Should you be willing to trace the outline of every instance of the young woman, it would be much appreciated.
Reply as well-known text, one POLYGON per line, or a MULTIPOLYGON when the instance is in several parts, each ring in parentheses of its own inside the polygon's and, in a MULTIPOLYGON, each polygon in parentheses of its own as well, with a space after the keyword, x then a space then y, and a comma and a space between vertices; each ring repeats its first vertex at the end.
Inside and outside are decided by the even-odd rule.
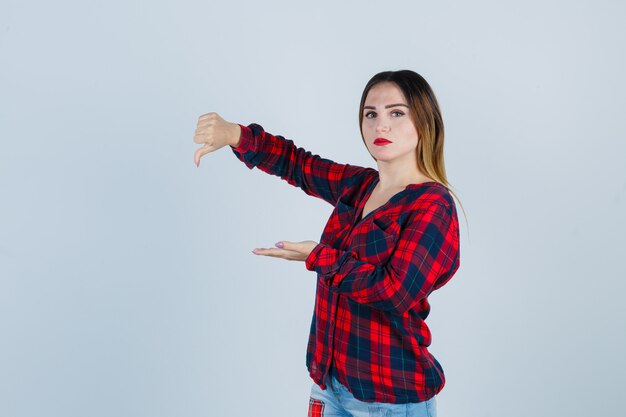
POLYGON ((359 122, 363 142, 379 169, 336 163, 298 147, 290 140, 267 132, 258 124, 243 125, 227 122, 214 112, 199 116, 194 142, 205 144, 194 153, 197 166, 202 156, 229 144, 235 156, 248 166, 279 177, 308 194, 322 199, 335 206, 319 241, 278 242, 275 248, 256 248, 254 254, 305 262, 306 269, 317 272, 316 298, 305 363, 313 382, 308 416, 436 416, 436 396, 445 384, 444 370, 427 348, 431 343, 431 334, 425 322, 430 310, 428 294, 446 284, 460 267, 458 220, 454 201, 448 188, 443 157, 444 131, 441 113, 434 93, 423 77, 411 70, 380 72, 370 80, 363 91, 359 111, 359 122))

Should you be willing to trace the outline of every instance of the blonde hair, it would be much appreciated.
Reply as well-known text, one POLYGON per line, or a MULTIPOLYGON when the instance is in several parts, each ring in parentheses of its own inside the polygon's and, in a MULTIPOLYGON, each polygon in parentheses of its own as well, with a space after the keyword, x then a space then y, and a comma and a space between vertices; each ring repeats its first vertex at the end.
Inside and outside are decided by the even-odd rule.
POLYGON ((371 88, 379 83, 388 82, 393 83, 399 87, 408 103, 410 116, 415 126, 420 139, 416 148, 417 158, 417 164, 420 171, 435 181, 445 186, 454 196, 460 204, 467 222, 467 217, 459 198, 451 189, 452 187, 447 179, 444 160, 444 126, 440 108, 434 92, 426 80, 416 72, 409 70, 401 70, 397 71, 384 71, 373 76, 368 82, 363 91, 359 108, 359 125, 362 139, 365 144, 362 128, 363 124, 365 100, 371 88))

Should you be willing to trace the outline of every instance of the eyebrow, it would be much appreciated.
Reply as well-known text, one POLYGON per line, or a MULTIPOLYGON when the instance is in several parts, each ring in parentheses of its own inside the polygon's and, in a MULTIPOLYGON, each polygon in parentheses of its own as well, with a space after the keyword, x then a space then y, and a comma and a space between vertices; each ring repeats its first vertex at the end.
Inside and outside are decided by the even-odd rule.
MULTIPOLYGON (((386 109, 388 108, 400 106, 403 106, 408 108, 409 106, 405 104, 401 103, 397 103, 395 104, 386 105, 385 107, 386 109)), ((371 106, 364 106, 364 109, 375 109, 375 107, 371 106)))

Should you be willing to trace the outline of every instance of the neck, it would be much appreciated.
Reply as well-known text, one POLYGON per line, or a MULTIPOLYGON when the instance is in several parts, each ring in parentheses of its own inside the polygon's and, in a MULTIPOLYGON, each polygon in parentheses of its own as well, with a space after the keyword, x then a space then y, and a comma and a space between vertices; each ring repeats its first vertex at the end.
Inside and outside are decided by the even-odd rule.
POLYGON ((380 191, 390 191, 398 189, 404 189, 407 185, 412 184, 420 183, 433 180, 418 169, 416 163, 410 164, 406 164, 383 162, 377 162, 379 174, 379 182, 377 185, 380 191))

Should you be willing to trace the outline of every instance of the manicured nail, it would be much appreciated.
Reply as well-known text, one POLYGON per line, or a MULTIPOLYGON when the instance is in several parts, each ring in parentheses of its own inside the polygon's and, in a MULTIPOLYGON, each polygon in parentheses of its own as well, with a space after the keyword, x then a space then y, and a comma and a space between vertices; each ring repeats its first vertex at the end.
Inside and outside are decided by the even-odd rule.
POLYGON ((253 249, 252 252, 253 253, 257 254, 257 249, 253 249))
POLYGON ((280 248, 283 248, 284 246, 284 244, 282 242, 278 242, 274 245, 280 248))

